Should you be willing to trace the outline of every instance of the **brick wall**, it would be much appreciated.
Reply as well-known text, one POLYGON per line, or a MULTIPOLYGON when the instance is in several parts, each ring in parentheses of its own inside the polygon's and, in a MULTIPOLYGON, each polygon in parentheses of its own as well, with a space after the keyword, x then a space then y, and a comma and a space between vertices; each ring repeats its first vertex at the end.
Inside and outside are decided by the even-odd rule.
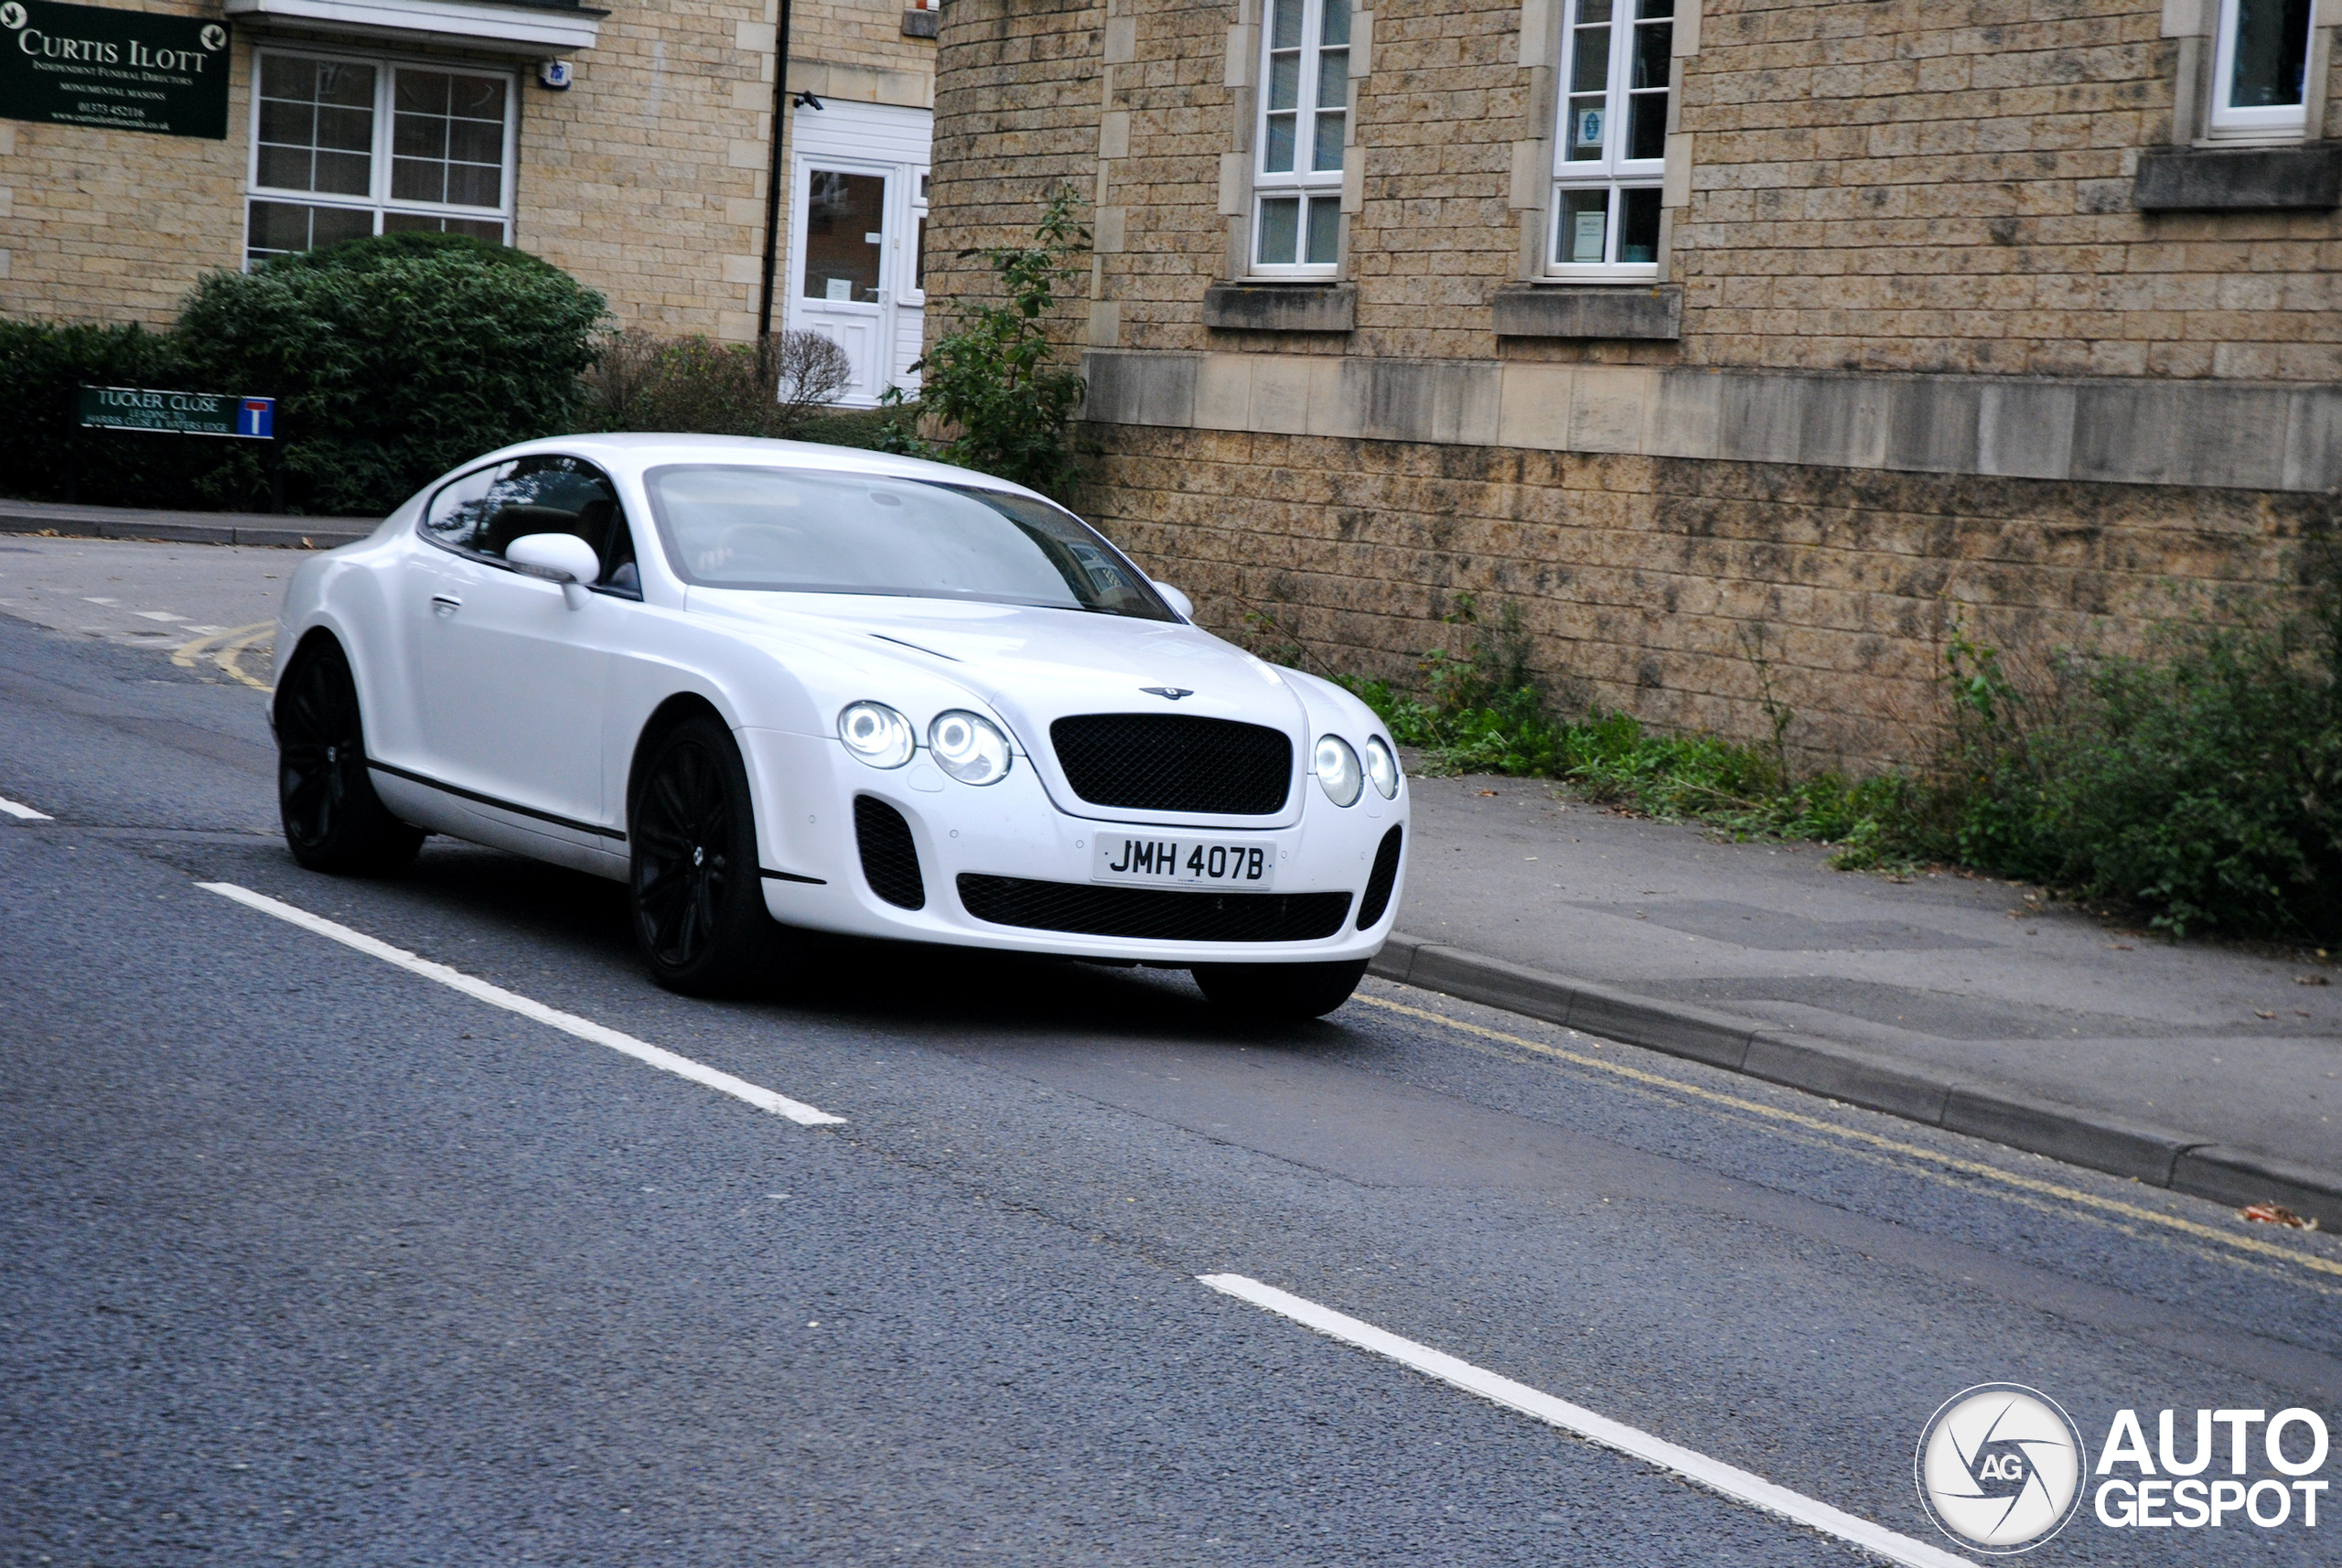
POLYGON ((1201 622, 1224 635, 1261 641, 1247 615, 1273 618, 1268 644, 1299 643, 1306 668, 1411 680, 1424 649, 1463 650, 1469 633, 1443 622, 1457 593, 1473 593, 1490 619, 1505 599, 1519 602, 1536 643, 1536 665, 1570 706, 1622 709, 1668 728, 1753 736, 1767 733, 1754 651, 1761 651, 1780 699, 1799 714, 1788 740, 1807 763, 1869 768, 1923 756, 1941 712, 1939 646, 1955 613, 2023 667, 2042 667, 2058 647, 2136 650, 2154 623, 2197 612, 2229 616, 2293 596, 2298 542, 2328 510, 2323 497, 1882 473, 1816 467, 1115 425, 1099 428, 1106 448, 1086 501, 1090 514, 1147 569, 1193 596, 1201 622))
POLYGON ((2159 37, 2163 5, 2144 0, 1705 0, 1700 53, 1686 69, 1680 121, 1693 139, 1692 202, 1675 227, 1677 278, 1687 286, 1684 356, 1697 363, 2131 376, 2342 380, 2342 218, 2326 213, 2141 215, 2130 204, 2139 153, 2170 139, 2179 43, 2159 37))

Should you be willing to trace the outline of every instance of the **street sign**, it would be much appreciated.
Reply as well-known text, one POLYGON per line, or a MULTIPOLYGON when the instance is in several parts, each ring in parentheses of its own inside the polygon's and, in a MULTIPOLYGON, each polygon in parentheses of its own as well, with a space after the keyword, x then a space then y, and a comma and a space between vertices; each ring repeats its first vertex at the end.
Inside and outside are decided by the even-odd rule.
POLYGON ((275 399, 146 389, 81 386, 81 424, 85 427, 224 436, 272 440, 275 399))
POLYGON ((224 140, 227 134, 231 29, 224 22, 47 0, 0 0, 0 118, 224 140))

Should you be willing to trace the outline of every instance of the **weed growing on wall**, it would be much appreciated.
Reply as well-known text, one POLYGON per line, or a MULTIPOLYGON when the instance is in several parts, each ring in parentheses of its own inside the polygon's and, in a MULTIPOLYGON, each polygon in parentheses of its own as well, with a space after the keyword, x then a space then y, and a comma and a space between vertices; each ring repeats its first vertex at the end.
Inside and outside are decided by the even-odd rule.
POLYGON ((1944 750, 1934 768, 1858 779, 1830 771, 1799 778, 1790 771, 1784 737, 1795 716, 1765 688, 1772 736, 1754 747, 1708 736, 1657 735, 1624 713, 1558 719, 1528 664, 1528 639, 1513 605, 1483 628, 1466 596, 1449 618, 1477 629, 1466 655, 1426 654, 1416 689, 1348 680, 1432 772, 1484 771, 1563 779, 1586 797, 1661 818, 1697 820, 1735 835, 1794 838, 1839 845, 1832 864, 1848 869, 1939 862, 2046 885, 2076 897, 2131 908, 2175 937, 2196 931, 2331 941, 2342 934, 2342 603, 2330 594, 2319 610, 2265 629, 2194 627, 2169 629, 2148 659, 2066 659, 2056 682, 2028 693, 2007 674, 1996 651, 1955 624, 1939 682, 1948 710, 1944 750))
MULTIPOLYGON (((952 308, 952 326, 919 362, 919 410, 940 424, 948 438, 932 447, 918 440, 908 420, 897 424, 894 447, 1012 480, 1068 501, 1083 476, 1073 448, 1072 423, 1087 390, 1079 371, 1060 367, 1046 326, 1061 289, 1082 274, 1069 259, 1089 248, 1090 236, 1079 221, 1080 194, 1069 184, 1050 198, 1031 244, 962 253, 982 255, 1000 281, 1001 297, 996 303, 961 301, 952 308)), ((899 389, 889 389, 886 399, 898 405, 906 401, 899 389)))

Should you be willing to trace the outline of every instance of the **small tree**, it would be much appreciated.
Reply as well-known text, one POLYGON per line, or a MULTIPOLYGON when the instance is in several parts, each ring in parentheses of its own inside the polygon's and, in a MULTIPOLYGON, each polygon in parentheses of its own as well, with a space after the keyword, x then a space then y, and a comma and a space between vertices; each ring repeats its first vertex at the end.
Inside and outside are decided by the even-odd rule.
POLYGON ((772 334, 760 345, 722 345, 699 336, 666 339, 635 328, 606 338, 598 360, 586 377, 586 403, 580 419, 587 428, 603 431, 654 431, 780 437, 794 435, 811 414, 832 403, 852 383, 852 363, 838 344, 817 333, 800 330, 772 334))
MULTIPOLYGON (((940 337, 921 362, 920 411, 936 418, 950 437, 929 455, 953 464, 1004 478, 1063 499, 1079 485, 1083 474, 1072 450, 1071 424, 1087 391, 1079 371, 1055 366, 1056 349, 1044 320, 1057 306, 1058 290, 1080 274, 1067 259, 1090 248, 1090 235, 1077 220, 1082 197, 1069 184, 1049 198, 1031 245, 962 252, 983 256, 1002 285, 999 303, 959 302, 952 312, 953 329, 940 337)), ((886 401, 898 404, 907 402, 897 389, 889 389, 886 401)), ((905 437, 903 446, 917 450, 920 445, 905 437)))

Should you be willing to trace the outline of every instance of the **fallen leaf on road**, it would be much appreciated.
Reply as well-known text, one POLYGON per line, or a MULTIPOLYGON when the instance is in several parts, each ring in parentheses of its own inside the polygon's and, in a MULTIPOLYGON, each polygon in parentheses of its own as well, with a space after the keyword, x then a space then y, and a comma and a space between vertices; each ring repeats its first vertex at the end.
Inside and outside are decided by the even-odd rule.
POLYGON ((2306 974, 2296 977, 2296 984, 2310 986, 2328 986, 2331 981, 2326 976, 2315 974, 2306 974))
POLYGON ((2116 942, 2108 944, 2112 950, 2133 950, 2133 944, 2116 942))
POLYGON ((2255 1009, 2255 1015, 2263 1019, 2273 1019, 2276 1015, 2273 1011, 2265 1011, 2255 1009))
POLYGON ((1480 797, 1494 798, 1499 796, 1500 792, 1491 789, 1483 789, 1477 792, 1480 797))
POLYGON ((2274 1224, 2289 1228, 2317 1230, 2321 1228, 2315 1218, 2305 1218, 2273 1201, 2265 1201, 2249 1206, 2240 1211, 2240 1217, 2249 1221, 2274 1224))

